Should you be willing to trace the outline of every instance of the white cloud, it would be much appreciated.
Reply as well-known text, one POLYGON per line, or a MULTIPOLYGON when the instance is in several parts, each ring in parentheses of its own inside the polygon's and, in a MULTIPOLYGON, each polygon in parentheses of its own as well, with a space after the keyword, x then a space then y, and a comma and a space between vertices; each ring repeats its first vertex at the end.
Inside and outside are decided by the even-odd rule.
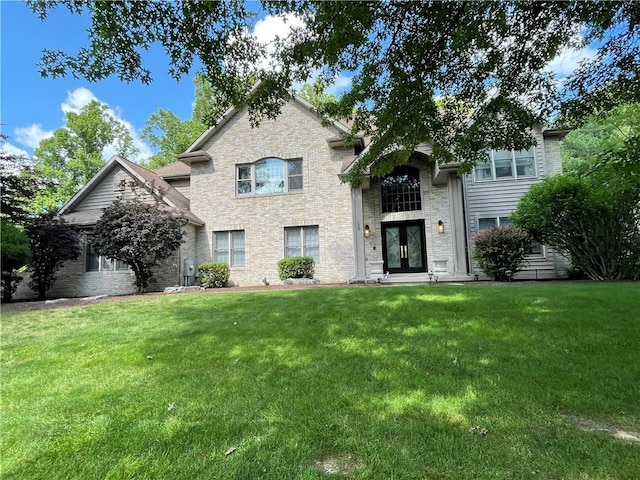
POLYGON ((12 156, 25 157, 29 157, 28 152, 8 142, 4 142, 2 146, 2 152, 8 155, 12 156))
POLYGON ((351 86, 352 81, 352 77, 347 76, 342 73, 336 77, 331 85, 328 87, 327 92, 336 96, 336 98, 347 89, 351 86))
POLYGON ((272 42, 277 38, 284 38, 289 35, 290 31, 293 27, 299 27, 304 26, 304 22, 299 18, 292 14, 286 14, 288 15, 275 16, 269 15, 257 21, 255 25, 252 33, 261 44, 268 44, 272 42))
POLYGON ((257 21, 251 34, 260 43, 266 46, 266 57, 262 58, 258 65, 261 69, 278 68, 277 60, 274 57, 276 41, 286 39, 290 34, 292 28, 303 27, 304 23, 300 18, 292 14, 275 16, 269 15, 257 21))
POLYGON ((98 100, 96 96, 89 90, 83 87, 79 87, 71 92, 67 91, 67 100, 61 104, 61 108, 64 113, 72 112, 77 113, 85 106, 94 100, 98 100))
POLYGON ((580 62, 592 59, 598 51, 590 46, 588 46, 581 49, 568 49, 562 52, 546 66, 546 70, 555 73, 556 77, 560 79, 566 78, 574 72, 579 66, 580 62))
POLYGON ((21 144, 32 149, 36 148, 43 139, 53 136, 53 131, 45 131, 40 124, 33 124, 27 127, 20 127, 15 129, 14 132, 16 141, 21 144))

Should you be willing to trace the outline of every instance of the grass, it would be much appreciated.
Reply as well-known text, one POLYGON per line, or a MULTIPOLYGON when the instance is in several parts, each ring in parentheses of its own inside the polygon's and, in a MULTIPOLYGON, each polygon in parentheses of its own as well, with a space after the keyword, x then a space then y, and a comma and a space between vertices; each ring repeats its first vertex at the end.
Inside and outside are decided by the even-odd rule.
POLYGON ((531 285, 332 288, 151 297, 79 307, 2 315, 1 478, 8 479, 385 479, 637 479, 640 471, 640 443, 620 441, 602 431, 584 431, 574 419, 620 428, 637 435, 640 430, 640 283, 542 283, 531 285))

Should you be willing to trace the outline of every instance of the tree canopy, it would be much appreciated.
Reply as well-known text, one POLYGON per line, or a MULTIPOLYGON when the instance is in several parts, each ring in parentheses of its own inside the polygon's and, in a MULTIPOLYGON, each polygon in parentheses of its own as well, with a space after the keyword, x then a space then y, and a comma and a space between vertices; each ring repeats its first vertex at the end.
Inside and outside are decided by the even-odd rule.
POLYGON ((18 283, 22 279, 14 272, 27 264, 31 258, 31 253, 29 245, 29 241, 24 231, 6 220, 0 218, 0 272, 1 294, 2 302, 10 301, 18 283))
POLYGON ((106 104, 93 100, 78 112, 69 111, 65 114, 66 125, 54 131, 53 136, 42 140, 34 152, 34 175, 47 183, 46 187, 40 190, 32 202, 32 208, 36 213, 58 208, 71 198, 105 163, 104 152, 107 147, 112 146, 115 152, 125 157, 136 152, 132 138, 125 126, 110 115, 106 104))
POLYGON ((506 1, 470 2, 355 2, 301 0, 249 2, 202 2, 180 1, 136 2, 77 2, 73 0, 31 0, 31 7, 44 19, 52 8, 64 6, 74 13, 90 15, 89 43, 74 54, 44 49, 40 70, 46 76, 78 75, 92 81, 114 75, 124 81, 152 82, 152 72, 145 66, 144 52, 157 43, 167 52, 169 73, 178 79, 200 65, 208 81, 236 107, 247 103, 255 125, 265 116, 272 119, 291 95, 291 85, 307 81, 317 72, 330 84, 339 73, 353 76, 351 85, 336 103, 327 103, 321 111, 327 116, 352 119, 354 132, 362 131, 373 137, 372 146, 352 168, 350 180, 356 183, 370 166, 373 174, 381 174, 406 161, 419 143, 431 142, 435 158, 442 161, 461 160, 472 164, 486 148, 526 148, 533 142, 528 128, 547 120, 563 106, 565 119, 571 120, 599 110, 609 109, 618 103, 640 99, 640 3, 632 1, 538 2, 506 1), (545 66, 566 48, 579 48, 592 41, 600 42, 595 59, 582 65, 559 91, 557 81, 545 66), (248 33, 257 18, 253 6, 269 13, 303 21, 267 46, 248 33), (258 87, 250 90, 244 78, 259 80, 258 87))
POLYGON ((326 93, 327 86, 322 79, 319 77, 312 82, 307 82, 302 85, 299 90, 299 95, 317 108, 321 107, 327 103, 336 103, 336 98, 334 94, 326 93))
POLYGON ((146 122, 146 125, 140 135, 153 146, 158 148, 157 152, 149 158, 145 165, 149 169, 154 170, 175 162, 177 155, 184 152, 206 129, 206 126, 195 120, 182 120, 170 110, 159 109, 157 112, 153 113, 146 122))
POLYGON ((564 172, 580 176, 587 175, 604 161, 611 161, 612 155, 624 161, 629 169, 635 165, 636 170, 640 173, 640 155, 636 140, 640 137, 640 102, 616 107, 610 111, 599 114, 590 117, 588 122, 579 128, 572 131, 562 140, 561 149, 564 172))
POLYGON ((8 137, 0 132, 0 218, 19 225, 23 225, 30 219, 30 206, 33 199, 41 188, 45 186, 43 181, 35 177, 33 173, 33 167, 25 156, 10 154, 4 150, 4 142, 8 137))
POLYGON ((176 162, 176 156, 182 153, 208 128, 217 124, 226 111, 230 108, 231 104, 207 79, 203 74, 199 73, 194 77, 195 97, 192 115, 192 119, 182 120, 170 110, 159 109, 146 121, 146 125, 142 132, 142 137, 159 150, 150 158, 146 166, 151 169, 156 169, 176 162))

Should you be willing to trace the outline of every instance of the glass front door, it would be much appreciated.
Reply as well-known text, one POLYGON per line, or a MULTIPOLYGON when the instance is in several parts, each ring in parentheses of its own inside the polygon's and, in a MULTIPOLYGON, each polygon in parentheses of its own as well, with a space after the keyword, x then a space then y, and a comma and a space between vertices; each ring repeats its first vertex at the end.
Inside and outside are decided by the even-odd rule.
POLYGON ((426 271, 426 263, 424 225, 424 221, 411 221, 409 222, 403 222, 383 224, 383 250, 385 265, 385 271, 392 273, 409 273, 422 272, 426 271))

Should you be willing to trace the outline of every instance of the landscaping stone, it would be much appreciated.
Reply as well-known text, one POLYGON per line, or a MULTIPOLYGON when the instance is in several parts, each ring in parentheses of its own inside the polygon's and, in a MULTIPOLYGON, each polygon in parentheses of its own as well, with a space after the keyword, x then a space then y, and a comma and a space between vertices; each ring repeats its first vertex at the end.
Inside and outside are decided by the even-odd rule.
POLYGON ((288 285, 306 285, 317 284, 321 282, 317 279, 301 278, 288 278, 283 281, 283 284, 288 285))

